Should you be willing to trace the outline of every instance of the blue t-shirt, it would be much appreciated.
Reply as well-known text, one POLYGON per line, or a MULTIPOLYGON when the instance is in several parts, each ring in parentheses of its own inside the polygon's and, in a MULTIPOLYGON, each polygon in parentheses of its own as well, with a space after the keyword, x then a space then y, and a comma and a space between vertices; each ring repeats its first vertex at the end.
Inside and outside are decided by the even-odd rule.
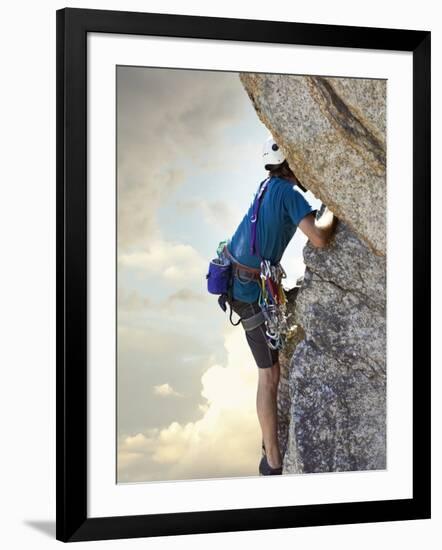
MULTIPOLYGON (((262 257, 274 264, 280 261, 287 246, 294 234, 301 219, 310 213, 315 211, 294 183, 284 178, 272 177, 268 184, 260 205, 256 233, 256 247, 262 257)), ((259 268, 261 259, 256 255, 252 255, 250 251, 251 233, 251 224, 250 220, 253 212, 253 205, 257 190, 247 213, 242 220, 233 236, 227 242, 228 249, 237 261, 250 267, 259 268)), ((259 299, 260 290, 257 282, 234 277, 232 290, 233 298, 250 303, 259 299)))

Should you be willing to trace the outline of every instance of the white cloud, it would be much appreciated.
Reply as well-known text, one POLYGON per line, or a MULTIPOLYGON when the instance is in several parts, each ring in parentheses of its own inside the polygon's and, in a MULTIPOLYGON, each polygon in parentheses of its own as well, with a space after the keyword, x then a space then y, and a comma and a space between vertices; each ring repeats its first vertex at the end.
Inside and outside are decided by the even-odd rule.
POLYGON ((205 300, 205 296, 202 295, 188 288, 181 288, 167 297, 167 302, 171 303, 176 302, 200 302, 205 300))
POLYGON ((153 390, 154 388, 154 394, 163 397, 176 396, 180 396, 181 394, 173 389, 173 387, 167 383, 163 383, 165 384, 158 385, 154 385, 153 390))
POLYGON ((177 208, 184 210, 193 210, 195 209, 201 212, 204 222, 211 226, 219 226, 224 232, 229 233, 235 229, 239 219, 241 219, 241 213, 238 208, 235 207, 223 200, 214 200, 210 201, 200 197, 198 198, 194 198, 184 201, 177 202, 177 208))
POLYGON ((176 284, 194 283, 204 280, 207 269, 208 262, 190 245, 181 243, 175 243, 159 239, 151 242, 148 249, 142 252, 132 252, 124 253, 119 255, 119 265, 124 268, 130 268, 144 271, 148 273, 157 274, 162 276, 167 280, 176 284))
POLYGON ((142 311, 151 306, 151 302, 149 298, 142 295, 138 291, 134 289, 128 290, 123 287, 119 286, 118 291, 118 305, 119 311, 133 312, 142 311))
POLYGON ((212 364, 203 374, 201 380, 202 386, 201 395, 206 401, 199 406, 202 417, 194 422, 182 423, 175 421, 163 429, 154 429, 125 438, 121 441, 119 449, 119 482, 176 479, 189 479, 256 475, 260 454, 261 433, 256 413, 256 400, 257 368, 246 342, 243 330, 229 328, 225 336, 225 345, 228 357, 226 365, 212 364))

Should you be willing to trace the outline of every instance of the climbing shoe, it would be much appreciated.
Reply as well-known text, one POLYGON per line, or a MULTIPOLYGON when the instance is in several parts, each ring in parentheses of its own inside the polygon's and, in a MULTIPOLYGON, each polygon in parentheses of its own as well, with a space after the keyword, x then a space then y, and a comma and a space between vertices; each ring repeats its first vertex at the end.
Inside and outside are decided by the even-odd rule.
POLYGON ((259 467, 259 471, 260 475, 282 475, 282 466, 278 468, 272 468, 268 463, 266 455, 263 455, 260 462, 259 467))

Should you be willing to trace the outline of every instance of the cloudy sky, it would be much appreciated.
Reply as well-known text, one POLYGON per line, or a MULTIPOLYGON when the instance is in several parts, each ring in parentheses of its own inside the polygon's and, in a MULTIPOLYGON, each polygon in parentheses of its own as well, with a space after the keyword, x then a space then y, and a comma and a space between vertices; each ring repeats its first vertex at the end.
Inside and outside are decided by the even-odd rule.
MULTIPOLYGON (((269 132, 258 119, 236 73, 135 67, 117 67, 118 317, 117 412, 118 440, 118 483, 256 475, 260 454, 261 436, 255 407, 257 370, 241 327, 233 327, 219 307, 215 296, 207 294, 205 277, 209 260, 215 256, 218 243, 232 234, 247 210, 259 183, 267 175, 261 165, 261 147, 269 132)), ((281 261, 288 274, 288 287, 303 271, 301 250, 306 238, 298 230, 281 261)), ((314 205, 319 204, 309 192, 305 197, 314 205)))

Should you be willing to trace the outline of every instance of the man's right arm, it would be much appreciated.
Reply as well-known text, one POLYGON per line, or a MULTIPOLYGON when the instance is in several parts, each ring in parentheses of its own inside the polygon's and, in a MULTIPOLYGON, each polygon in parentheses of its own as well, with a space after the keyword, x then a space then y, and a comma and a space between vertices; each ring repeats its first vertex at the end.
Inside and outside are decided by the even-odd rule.
POLYGON ((326 207, 319 221, 315 219, 315 213, 312 212, 300 220, 298 226, 301 230, 308 238, 313 246, 320 248, 325 247, 328 243, 335 229, 337 222, 336 216, 326 207))

